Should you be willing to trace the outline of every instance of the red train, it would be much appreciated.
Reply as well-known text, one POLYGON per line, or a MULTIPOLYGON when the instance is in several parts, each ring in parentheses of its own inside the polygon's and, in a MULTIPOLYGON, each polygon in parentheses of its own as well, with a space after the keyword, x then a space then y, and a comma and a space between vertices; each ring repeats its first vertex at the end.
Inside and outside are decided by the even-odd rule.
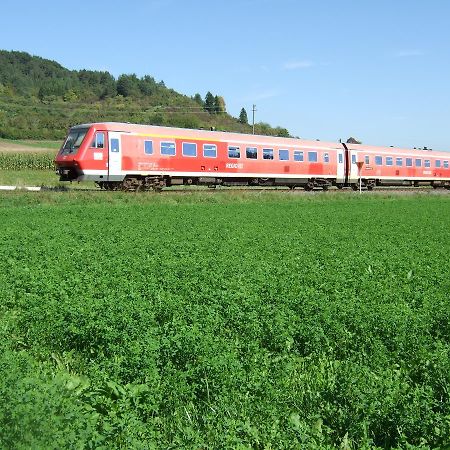
POLYGON ((54 160, 61 181, 92 180, 102 189, 113 190, 159 190, 165 186, 184 185, 233 186, 237 185, 302 187, 306 190, 317 188, 325 190, 334 185, 340 188, 347 186, 358 188, 360 165, 362 186, 370 190, 377 185, 429 185, 450 189, 450 153, 425 150, 417 150, 338 143, 221 132, 118 123, 92 123, 72 127, 62 147, 54 160))

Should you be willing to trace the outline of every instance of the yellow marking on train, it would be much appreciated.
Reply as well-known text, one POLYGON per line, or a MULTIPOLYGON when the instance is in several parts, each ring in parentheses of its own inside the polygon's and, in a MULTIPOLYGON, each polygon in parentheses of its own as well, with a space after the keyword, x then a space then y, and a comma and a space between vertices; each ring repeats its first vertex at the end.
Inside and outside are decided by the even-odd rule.
POLYGON ((215 142, 228 142, 216 139, 212 139, 200 138, 196 137, 194 138, 186 136, 161 135, 155 134, 131 133, 134 135, 142 137, 150 137, 162 139, 172 140, 177 140, 194 141, 215 142))

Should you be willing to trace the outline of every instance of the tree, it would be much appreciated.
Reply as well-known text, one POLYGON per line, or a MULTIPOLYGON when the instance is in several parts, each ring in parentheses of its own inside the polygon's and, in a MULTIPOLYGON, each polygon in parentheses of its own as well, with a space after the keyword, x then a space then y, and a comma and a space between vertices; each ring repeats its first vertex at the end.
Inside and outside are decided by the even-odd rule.
POLYGON ((121 95, 125 97, 134 96, 138 96, 139 90, 139 80, 135 74, 128 75, 123 74, 119 76, 117 83, 117 94, 121 95))
POLYGON ((242 108, 240 112, 239 119, 239 123, 244 124, 248 124, 248 118, 247 113, 245 109, 246 108, 242 108))
POLYGON ((150 75, 145 75, 144 77, 140 79, 139 84, 139 89, 141 93, 145 96, 149 96, 153 94, 156 88, 156 83, 153 77, 149 76, 150 75))
POLYGON ((214 101, 214 111, 217 113, 225 113, 226 111, 226 107, 224 98, 221 96, 215 96, 214 101))
POLYGON ((193 99, 196 103, 202 107, 204 106, 204 104, 203 99, 202 99, 200 94, 198 93, 196 93, 193 98, 193 99))
POLYGON ((77 100, 78 98, 77 93, 73 90, 68 90, 63 96, 63 100, 66 102, 73 102, 77 100))
POLYGON ((100 94, 100 99, 104 99, 108 97, 112 97, 116 95, 116 82, 113 76, 108 72, 101 72, 100 75, 100 87, 101 85, 100 94))
POLYGON ((210 114, 214 112, 215 100, 215 99, 211 92, 208 91, 205 97, 204 106, 205 110, 210 113, 210 114))
POLYGON ((277 127, 275 128, 276 136, 281 137, 290 137, 289 132, 286 128, 281 127, 277 127))

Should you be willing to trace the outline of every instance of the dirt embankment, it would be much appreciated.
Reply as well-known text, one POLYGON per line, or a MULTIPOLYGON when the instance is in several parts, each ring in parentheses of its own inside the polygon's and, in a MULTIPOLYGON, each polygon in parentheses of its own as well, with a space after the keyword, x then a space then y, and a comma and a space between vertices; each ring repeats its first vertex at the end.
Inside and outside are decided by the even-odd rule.
POLYGON ((21 153, 25 152, 36 153, 56 153, 58 150, 53 147, 38 146, 28 145, 21 143, 14 143, 7 141, 0 141, 0 153, 21 153))

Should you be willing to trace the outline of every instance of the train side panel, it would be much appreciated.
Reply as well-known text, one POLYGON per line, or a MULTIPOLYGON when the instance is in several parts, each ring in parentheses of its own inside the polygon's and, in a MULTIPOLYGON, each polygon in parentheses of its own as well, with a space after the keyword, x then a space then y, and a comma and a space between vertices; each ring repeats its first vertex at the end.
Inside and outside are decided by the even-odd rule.
POLYGON ((122 135, 122 146, 123 150, 122 165, 124 175, 141 175, 160 174, 173 177, 205 177, 250 179, 301 180, 306 183, 310 178, 325 178, 335 183, 337 173, 337 153, 339 149, 315 145, 265 144, 258 140, 243 142, 230 140, 224 141, 215 140, 213 135, 209 140, 198 136, 160 136, 156 134, 143 135, 130 133, 122 135))
MULTIPOLYGON (((354 160, 362 162, 361 177, 365 184, 394 186, 397 185, 409 185, 430 184, 436 186, 440 185, 447 186, 450 181, 450 153, 415 149, 411 150, 388 147, 376 147, 360 145, 348 145, 349 152, 354 160)), ((359 178, 357 169, 352 172, 351 182, 354 183, 359 178)))

